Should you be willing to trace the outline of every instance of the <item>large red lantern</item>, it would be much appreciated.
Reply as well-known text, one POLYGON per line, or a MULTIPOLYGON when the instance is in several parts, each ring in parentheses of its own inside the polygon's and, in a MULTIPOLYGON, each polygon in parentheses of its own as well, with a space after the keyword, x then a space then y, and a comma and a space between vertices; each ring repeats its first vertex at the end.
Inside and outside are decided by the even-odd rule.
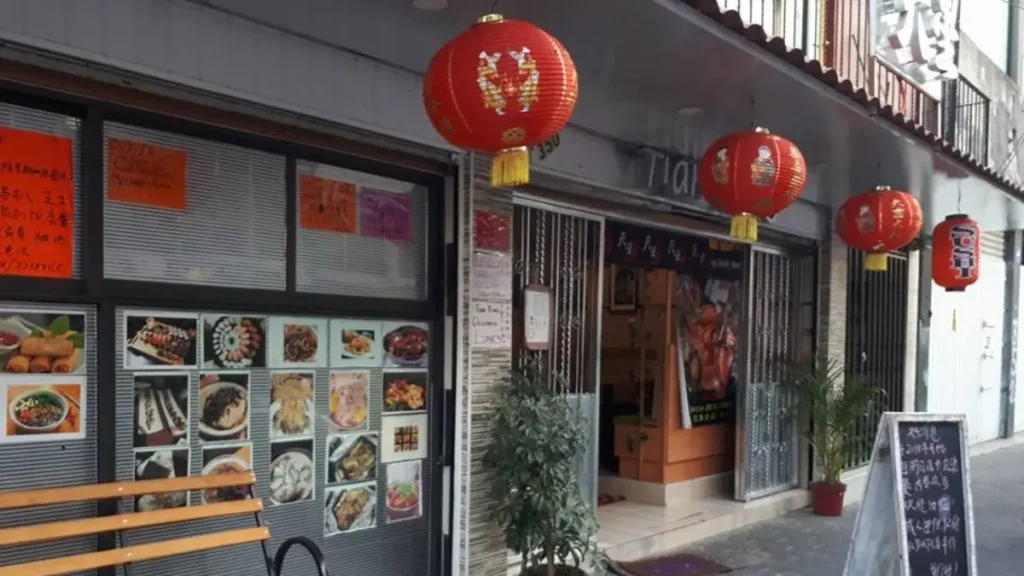
POLYGON ((887 271, 887 253, 904 247, 919 235, 922 224, 922 212, 917 199, 907 192, 895 191, 887 187, 877 187, 873 190, 848 198, 838 211, 835 221, 836 234, 851 248, 865 252, 864 269, 870 271, 887 271))
POLYGON ((436 53, 429 64, 424 83, 424 102, 428 116, 435 129, 454 146, 471 151, 496 154, 492 164, 491 181, 493 186, 517 186, 529 182, 529 147, 541 143, 557 134, 567 123, 575 107, 578 93, 577 73, 569 53, 555 38, 532 24, 491 14, 479 19, 476 25, 447 43, 436 53))
POLYGON ((979 276, 981 232, 979 224, 964 214, 949 215, 945 220, 934 227, 932 234, 932 275, 934 282, 950 292, 963 290, 977 281, 979 276))
POLYGON ((713 143, 704 154, 699 165, 698 182, 702 195, 711 206, 733 216, 730 235, 738 240, 757 241, 757 218, 773 217, 794 202, 802 193, 806 180, 806 163, 800 151, 793 143, 762 128, 726 135, 713 143))

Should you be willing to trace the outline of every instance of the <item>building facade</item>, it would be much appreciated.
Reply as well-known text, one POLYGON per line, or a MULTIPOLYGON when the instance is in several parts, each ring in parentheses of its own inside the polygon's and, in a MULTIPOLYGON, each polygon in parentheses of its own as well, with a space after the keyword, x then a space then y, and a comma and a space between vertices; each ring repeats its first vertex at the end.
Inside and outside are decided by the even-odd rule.
MULTIPOLYGON (((0 127, 71 140, 76 187, 76 246, 69 275, 44 280, 0 277, 3 316, 79 314, 96 347, 83 365, 82 386, 95 405, 82 437, 58 444, 0 444, 1 488, 134 479, 139 457, 154 450, 131 426, 140 382, 160 367, 128 362, 131 318, 192 320, 201 336, 221 318, 262 318, 267 332, 299 323, 322 329, 326 358, 304 368, 279 359, 244 370, 254 414, 244 440, 207 442, 197 422, 183 473, 202 474, 221 448, 239 449, 268 491, 280 446, 273 433, 273 378, 284 370, 310 375, 316 424, 302 437, 318 480, 305 499, 267 512, 274 539, 303 534, 317 539, 337 573, 498 575, 510 566, 502 536, 487 519, 490 497, 481 459, 490 437, 489 407, 499 383, 521 356, 526 299, 549 293, 550 341, 538 344, 593 423, 592 449, 580 465, 584 490, 596 502, 603 492, 667 507, 710 496, 750 502, 785 492, 793 508, 805 501, 811 466, 770 357, 833 359, 885 383, 891 409, 947 411, 969 404, 976 441, 1011 434, 1024 424, 1015 414, 1017 316, 984 306, 1019 304, 1024 190, 1017 179, 1022 110, 1016 80, 1020 51, 972 44, 969 28, 955 41, 956 10, 942 10, 942 43, 891 54, 877 48, 893 17, 860 0, 757 2, 698 0, 587 1, 501 6, 507 16, 529 19, 558 37, 577 60, 581 98, 572 121, 556 138, 532 151, 533 182, 520 190, 493 190, 484 176, 487 159, 453 150, 433 131, 421 106, 421 77, 433 52, 491 8, 490 1, 439 3, 428 11, 407 0, 279 3, 268 0, 65 0, 0 7, 0 127), (762 125, 794 141, 808 158, 809 180, 801 200, 762 226, 761 242, 748 247, 729 244, 727 221, 704 203, 696 186, 696 161, 717 136, 762 125), (848 196, 882 184, 906 190, 920 199, 925 215, 924 240, 897 254, 886 278, 870 277, 833 232, 834 213, 848 196), (690 394, 680 375, 693 364, 681 355, 680 293, 694 285, 716 287, 700 296, 736 315, 729 373, 710 394, 690 394), (947 215, 963 211, 987 230, 983 282, 955 299, 932 289, 927 232, 947 215), (118 196, 109 171, 116 140, 144 145, 186 167, 174 206, 118 196), (429 338, 429 352, 363 364, 332 338, 347 329, 429 338), (358 437, 381 442, 381 461, 372 481, 353 484, 330 474, 330 465, 358 437), (412 414, 392 414, 384 398, 398 368, 411 370, 428 397, 412 414), (349 489, 379 494, 377 509, 351 534, 328 512, 349 489), (365 427, 354 431, 332 417, 335 391, 362 383, 365 427), (398 476, 415 485, 422 503, 412 518, 392 516, 386 497, 398 476), (398 427, 418 426, 426 438, 412 457, 383 456, 398 427), (303 204, 304 194, 327 188, 348 199, 333 222, 303 204), (682 244, 706 264, 674 267, 663 255, 682 244), (941 402, 975 377, 987 388, 949 406, 941 402), (47 475, 44 463, 62 451, 75 456, 63 475, 47 475), (385 206, 400 206, 406 226, 373 223, 385 206), (1000 430, 984 428, 994 410, 1003 416, 1000 430), (608 362, 626 349, 646 350, 638 357, 608 362)), ((153 567, 156 573, 250 574, 238 556, 227 553, 153 567)), ((204 350, 179 373, 198 391, 184 402, 198 413, 204 376, 224 371, 204 350)), ((35 549, 3 552, 0 564, 38 557, 35 549)), ((1006 44, 1016 46, 1018 13, 1008 11, 1006 44)), ((112 543, 85 541, 71 545, 85 551, 112 543)), ((876 419, 868 418, 860 433, 873 438, 876 419)))

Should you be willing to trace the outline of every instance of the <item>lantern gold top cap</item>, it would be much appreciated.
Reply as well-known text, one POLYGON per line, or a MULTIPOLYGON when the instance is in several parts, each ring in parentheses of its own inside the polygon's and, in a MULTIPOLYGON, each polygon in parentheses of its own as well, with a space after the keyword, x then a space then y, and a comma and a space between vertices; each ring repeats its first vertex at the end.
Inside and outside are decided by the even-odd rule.
POLYGON ((878 185, 879 186, 875 186, 874 191, 879 192, 886 191, 890 191, 891 187, 890 186, 878 185))
POLYGON ((770 134, 770 130, 766 128, 762 127, 755 127, 754 130, 755 133, 764 134, 770 134))
POLYGON ((481 24, 496 23, 504 21, 504 16, 500 14, 492 13, 481 16, 477 21, 477 25, 481 24))

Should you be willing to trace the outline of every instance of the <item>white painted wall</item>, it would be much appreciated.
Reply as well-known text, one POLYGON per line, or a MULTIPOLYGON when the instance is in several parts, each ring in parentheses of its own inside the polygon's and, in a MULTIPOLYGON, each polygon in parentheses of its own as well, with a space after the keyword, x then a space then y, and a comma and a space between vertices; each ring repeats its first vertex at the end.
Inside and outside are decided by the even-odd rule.
MULTIPOLYGON (((1022 345, 1020 330, 1023 323, 1018 319, 1018 325, 1017 369, 1015 389, 1015 417, 1014 422, 1015 432, 1019 432, 1024 431, 1024 393, 1024 371, 1024 347, 1022 345)), ((1020 284, 1018 294, 1018 310, 1019 314, 1024 314, 1024 283, 1020 284)))
POLYGON ((1004 297, 1006 277, 1006 270, 1002 259, 985 253, 981 260, 981 274, 978 283, 963 292, 948 292, 933 283, 928 378, 928 412, 966 414, 968 419, 969 439, 972 444, 998 438, 1000 425, 1000 390, 1003 350, 1004 297))

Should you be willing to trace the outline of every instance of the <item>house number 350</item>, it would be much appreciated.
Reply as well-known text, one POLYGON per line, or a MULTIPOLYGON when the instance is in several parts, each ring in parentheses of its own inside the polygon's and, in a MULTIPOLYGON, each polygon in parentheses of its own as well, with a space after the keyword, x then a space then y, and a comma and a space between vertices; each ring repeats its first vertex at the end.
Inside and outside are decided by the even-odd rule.
POLYGON ((556 134, 551 138, 536 145, 534 147, 538 155, 538 160, 543 160, 553 153, 560 145, 560 135, 556 134))

